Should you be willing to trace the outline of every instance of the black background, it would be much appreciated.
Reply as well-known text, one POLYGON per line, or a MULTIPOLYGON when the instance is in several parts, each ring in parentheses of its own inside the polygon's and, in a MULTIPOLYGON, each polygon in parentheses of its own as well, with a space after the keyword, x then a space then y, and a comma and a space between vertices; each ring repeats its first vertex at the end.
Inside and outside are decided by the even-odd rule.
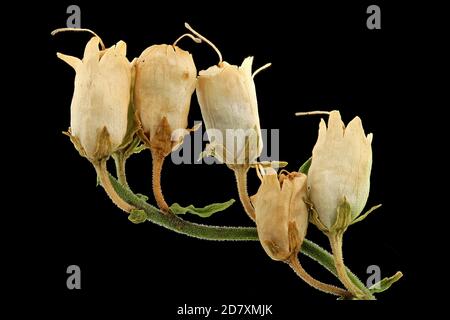
MULTIPOLYGON (((296 170, 309 157, 317 136, 319 116, 296 118, 293 112, 300 111, 339 109, 346 124, 356 115, 361 116, 366 132, 374 133, 372 183, 368 206, 383 203, 382 207, 363 222, 351 227, 345 236, 344 253, 347 265, 365 281, 367 265, 380 265, 383 278, 402 270, 405 277, 386 292, 378 295, 378 305, 393 305, 423 298, 420 280, 424 258, 417 257, 424 247, 420 237, 426 230, 424 212, 428 204, 421 196, 424 188, 419 162, 426 159, 431 147, 424 137, 429 118, 423 86, 432 60, 430 56, 432 37, 420 22, 420 15, 429 16, 428 7, 380 2, 338 3, 318 1, 293 4, 280 1, 273 3, 213 2, 167 3, 99 2, 95 4, 83 1, 77 3, 81 8, 81 25, 98 33, 108 47, 121 39, 127 43, 130 61, 151 44, 171 43, 185 31, 183 23, 187 22, 217 45, 227 63, 238 64, 249 55, 255 56, 254 68, 272 61, 272 67, 255 78, 262 128, 280 128, 280 160, 289 161, 288 170, 296 170), (371 4, 379 4, 382 14, 382 30, 366 29, 366 7, 371 4)), ((15 73, 14 82, 29 85, 28 93, 13 91, 14 97, 29 101, 26 121, 27 153, 34 156, 31 162, 21 155, 15 158, 28 164, 12 188, 21 194, 25 185, 30 194, 14 202, 19 206, 34 209, 24 210, 26 237, 25 244, 15 240, 22 250, 14 250, 13 267, 19 274, 15 287, 22 293, 33 293, 36 299, 61 303, 73 309, 106 301, 112 308, 145 309, 149 319, 176 319, 176 307, 186 304, 218 307, 222 304, 273 304, 274 319, 287 319, 326 302, 336 307, 317 309, 324 313, 342 307, 332 297, 316 291, 297 278, 287 265, 270 260, 257 242, 207 242, 176 234, 150 223, 133 225, 96 184, 95 172, 89 162, 79 156, 66 136, 60 133, 68 128, 74 71, 56 57, 56 51, 80 57, 90 36, 82 33, 68 33, 50 37, 50 31, 66 25, 68 1, 52 4, 36 4, 24 11, 28 28, 26 51, 17 49, 17 54, 24 58, 14 65, 33 70, 24 77, 15 73), (82 290, 66 289, 66 267, 72 264, 80 265, 82 273, 82 290)), ((237 197, 232 172, 222 165, 174 165, 168 161, 163 171, 163 189, 169 203, 204 205, 237 197)), ((128 161, 128 178, 133 190, 151 196, 151 159, 147 150, 128 161)), ((199 71, 217 63, 217 56, 207 45, 184 40, 179 45, 192 53, 199 71)), ((252 225, 237 202, 231 208, 209 219, 207 223, 221 225, 252 225)), ((305 268, 320 279, 337 284, 336 279, 306 257, 300 256, 305 268)), ((311 225, 306 237, 328 248, 326 238, 311 225)), ((194 93, 188 123, 202 119, 194 93)), ((250 193, 256 192, 259 182, 252 171, 249 186, 250 193)), ((204 221, 193 217, 186 217, 193 221, 204 221)))

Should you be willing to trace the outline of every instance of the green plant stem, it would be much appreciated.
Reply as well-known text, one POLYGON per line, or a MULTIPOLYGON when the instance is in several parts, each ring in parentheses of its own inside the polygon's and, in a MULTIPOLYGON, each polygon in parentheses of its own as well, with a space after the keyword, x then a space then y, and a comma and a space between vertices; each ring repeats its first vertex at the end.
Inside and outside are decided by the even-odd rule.
MULTIPOLYGON (((231 227, 211 226, 194 223, 186 221, 174 215, 162 215, 160 210, 144 201, 129 190, 121 185, 113 176, 109 175, 110 181, 116 192, 122 199, 137 208, 144 210, 147 216, 147 220, 173 231, 196 238, 206 240, 239 241, 259 241, 256 228, 252 227, 231 227)), ((304 239, 300 252, 317 262, 337 277, 337 273, 335 268, 333 256, 328 252, 313 242, 306 239, 304 239)), ((349 277, 356 286, 365 292, 368 290, 360 280, 348 269, 346 269, 349 277)))
POLYGON ((116 153, 112 155, 115 162, 116 172, 116 173, 118 180, 122 185, 128 188, 130 188, 129 187, 126 176, 125 170, 126 160, 123 153, 116 153))
MULTIPOLYGON (((315 261, 321 265, 332 274, 339 279, 337 273, 334 262, 334 257, 327 251, 315 243, 306 239, 303 242, 301 249, 301 253, 305 255, 315 261)), ((371 293, 369 291, 361 281, 351 270, 346 267, 347 274, 351 280, 358 288, 367 293, 371 293)))
MULTIPOLYGON (((106 165, 106 160, 104 159, 97 163, 93 163, 102 186, 109 197, 115 205, 124 211, 129 213, 135 208, 131 205, 122 197, 118 193, 110 178, 112 176, 108 173, 106 165)), ((114 180, 115 184, 118 184, 117 180, 114 180)))
POLYGON ((343 285, 357 298, 363 300, 373 300, 374 298, 372 294, 365 292, 360 288, 354 284, 347 273, 344 263, 342 249, 342 244, 343 234, 339 232, 329 234, 329 238, 335 262, 335 265, 338 276, 343 285))
POLYGON ((244 240, 258 240, 256 229, 251 227, 224 227, 203 225, 186 221, 175 215, 170 215, 164 214, 157 208, 149 204, 134 194, 128 189, 124 188, 115 178, 110 175, 111 182, 119 196, 127 202, 139 209, 144 210, 147 216, 147 220, 173 231, 186 235, 200 239, 209 240, 233 240, 237 241, 244 240))

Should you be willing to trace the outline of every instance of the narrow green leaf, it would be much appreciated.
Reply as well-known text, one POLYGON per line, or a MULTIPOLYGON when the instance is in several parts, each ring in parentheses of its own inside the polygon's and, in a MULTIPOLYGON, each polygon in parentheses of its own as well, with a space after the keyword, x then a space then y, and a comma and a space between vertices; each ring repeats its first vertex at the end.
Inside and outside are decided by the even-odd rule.
POLYGON ((136 154, 140 153, 141 152, 146 149, 148 148, 145 146, 146 145, 142 143, 140 144, 134 148, 133 153, 136 154))
POLYGON ((209 217, 213 214, 224 210, 231 206, 235 201, 234 199, 230 199, 229 201, 221 203, 214 203, 206 206, 202 208, 197 208, 192 205, 185 207, 180 206, 178 203, 175 203, 170 206, 170 210, 177 215, 189 213, 205 218, 209 217))
POLYGON ((377 205, 372 207, 366 212, 362 215, 361 215, 354 220, 353 220, 351 224, 353 224, 361 221, 365 219, 370 213, 379 208, 383 205, 381 204, 377 205))
POLYGON ((385 291, 391 287, 391 285, 398 281, 403 276, 402 272, 398 271, 396 274, 390 277, 385 278, 379 282, 370 287, 369 290, 373 293, 380 293, 385 291))
POLYGON ((299 172, 307 175, 312 162, 312 157, 310 157, 307 161, 303 163, 299 170, 299 172))

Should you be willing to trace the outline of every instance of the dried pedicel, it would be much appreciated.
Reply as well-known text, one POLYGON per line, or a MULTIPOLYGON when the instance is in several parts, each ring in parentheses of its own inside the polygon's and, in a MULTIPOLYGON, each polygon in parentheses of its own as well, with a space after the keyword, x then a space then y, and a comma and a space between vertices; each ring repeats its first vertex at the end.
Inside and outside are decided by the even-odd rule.
POLYGON ((77 147, 82 154, 92 161, 97 161, 110 156, 121 145, 126 133, 128 121, 127 117, 130 100, 131 68, 126 55, 126 44, 122 40, 112 47, 99 51, 100 40, 98 37, 93 37, 86 45, 82 60, 72 56, 57 53, 58 57, 75 69, 75 86, 71 106, 71 117, 70 132, 77 147))

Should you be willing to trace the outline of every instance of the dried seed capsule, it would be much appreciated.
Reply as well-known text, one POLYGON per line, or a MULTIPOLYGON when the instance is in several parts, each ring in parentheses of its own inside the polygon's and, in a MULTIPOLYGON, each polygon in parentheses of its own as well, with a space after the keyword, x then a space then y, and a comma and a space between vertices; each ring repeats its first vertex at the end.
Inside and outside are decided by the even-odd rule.
POLYGON ((120 40, 116 45, 101 51, 99 49, 100 38, 94 36, 86 45, 82 60, 72 56, 57 53, 58 57, 74 68, 76 72, 74 90, 71 107, 71 118, 70 133, 78 145, 79 151, 92 161, 108 157, 121 145, 127 130, 128 119, 127 115, 130 102, 131 67, 126 55, 126 43, 120 40))
POLYGON ((257 230, 260 241, 265 251, 272 259, 283 261, 288 259, 292 254, 296 254, 299 250, 306 234, 308 222, 308 212, 307 207, 303 199, 306 195, 307 189, 306 175, 297 172, 287 173, 281 173, 278 178, 275 170, 270 168, 263 169, 261 177, 262 183, 256 195, 251 198, 255 208, 257 230))
POLYGON ((225 148, 224 152, 215 152, 220 161, 229 164, 242 163, 253 163, 261 153, 263 145, 261 137, 256 92, 251 72, 253 57, 247 57, 240 67, 223 62, 218 66, 213 66, 199 73, 196 91, 204 122, 207 130, 218 130, 223 138, 222 146, 215 146, 225 148))
POLYGON ((181 143, 184 135, 180 133, 187 127, 187 119, 190 107, 191 97, 195 89, 196 79, 196 68, 191 54, 175 45, 154 45, 144 50, 135 63, 135 74, 134 101, 137 111, 137 117, 140 122, 145 136, 151 144, 165 154, 181 143), (160 131, 165 130, 159 138, 155 138, 160 131), (174 132, 179 133, 178 137, 171 137, 174 132))
POLYGON ((360 117, 355 117, 346 127, 342 121, 339 111, 331 111, 328 122, 328 128, 322 119, 320 123, 318 139, 313 149, 312 162, 308 174, 308 184, 310 191, 310 198, 321 222, 326 229, 331 229, 336 221, 338 210, 345 202, 350 210, 350 222, 356 218, 363 210, 369 195, 372 158, 371 144, 372 140, 372 134, 365 135, 360 117))
POLYGON ((253 57, 247 57, 239 67, 223 61, 220 51, 208 40, 186 24, 187 28, 199 38, 210 45, 218 53, 220 63, 205 70, 200 71, 197 80, 196 92, 202 115, 207 131, 208 136, 211 143, 205 152, 206 155, 213 155, 221 162, 229 165, 254 163, 261 153, 263 146, 258 111, 256 92, 253 77, 260 71, 271 65, 267 64, 257 70, 252 74, 253 57))

